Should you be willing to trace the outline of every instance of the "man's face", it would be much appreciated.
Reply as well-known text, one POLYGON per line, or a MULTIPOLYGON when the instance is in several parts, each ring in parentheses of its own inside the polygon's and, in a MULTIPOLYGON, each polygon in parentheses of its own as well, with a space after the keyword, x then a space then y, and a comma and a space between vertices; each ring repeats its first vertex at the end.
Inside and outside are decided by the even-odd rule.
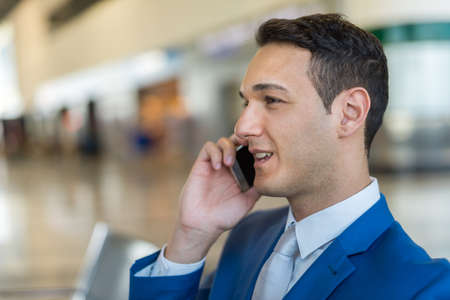
POLYGON ((307 193, 313 193, 326 183, 333 171, 335 152, 336 133, 331 115, 327 113, 321 100, 307 75, 311 54, 308 50, 286 44, 270 43, 260 49, 250 63, 246 74, 242 82, 240 93, 246 105, 235 127, 235 132, 238 136, 247 137, 250 151, 255 155, 255 164, 256 176, 254 184, 258 192, 265 195, 291 197, 307 193))

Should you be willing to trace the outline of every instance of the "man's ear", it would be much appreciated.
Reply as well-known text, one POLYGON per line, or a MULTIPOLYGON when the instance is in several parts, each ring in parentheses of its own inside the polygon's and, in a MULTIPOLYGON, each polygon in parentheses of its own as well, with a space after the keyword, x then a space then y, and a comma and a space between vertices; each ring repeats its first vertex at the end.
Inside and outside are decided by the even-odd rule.
POLYGON ((356 87, 349 89, 342 92, 338 95, 333 103, 332 111, 337 117, 338 124, 337 125, 337 133, 339 138, 347 137, 352 135, 359 129, 364 127, 368 112, 370 108, 371 101, 367 90, 361 87, 356 87))

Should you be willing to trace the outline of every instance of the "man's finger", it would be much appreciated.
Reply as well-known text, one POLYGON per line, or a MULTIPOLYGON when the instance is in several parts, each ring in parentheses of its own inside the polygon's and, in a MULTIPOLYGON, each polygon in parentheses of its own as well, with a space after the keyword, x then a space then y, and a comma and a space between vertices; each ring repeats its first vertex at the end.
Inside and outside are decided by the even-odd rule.
POLYGON ((234 163, 235 157, 235 153, 236 153, 234 144, 230 139, 223 137, 219 139, 217 143, 218 147, 222 150, 223 156, 223 163, 228 166, 230 166, 234 163))
POLYGON ((218 146, 214 143, 209 141, 203 147, 199 155, 198 160, 206 161, 210 161, 213 168, 217 170, 221 169, 222 163, 222 153, 218 146))
POLYGON ((248 144, 248 140, 245 138, 240 137, 235 134, 234 134, 232 135, 231 135, 229 139, 230 139, 232 143, 236 146, 243 145, 247 146, 248 144))

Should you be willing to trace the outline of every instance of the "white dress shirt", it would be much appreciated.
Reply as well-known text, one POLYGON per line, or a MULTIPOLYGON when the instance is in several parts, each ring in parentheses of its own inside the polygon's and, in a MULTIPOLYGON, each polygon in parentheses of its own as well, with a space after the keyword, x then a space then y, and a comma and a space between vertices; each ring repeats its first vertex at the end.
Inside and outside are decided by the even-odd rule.
POLYGON ((188 264, 182 264, 173 262, 165 258, 164 254, 167 245, 165 244, 162 249, 156 261, 135 274, 135 276, 139 277, 158 276, 172 276, 185 275, 191 273, 200 269, 204 264, 206 257, 199 261, 194 263, 188 264))
MULTIPOLYGON (((295 229, 299 250, 299 254, 295 260, 294 274, 288 288, 288 292, 314 262, 343 231, 377 202, 380 197, 378 182, 376 178, 371 177, 371 183, 361 191, 346 199, 334 205, 313 214, 297 222, 294 217, 291 208, 289 208, 285 231, 290 223, 295 223, 295 229)), ((163 256, 165 245, 155 263, 136 273, 135 276, 167 276, 184 275, 198 270, 203 266, 205 259, 192 264, 180 264, 169 261, 163 256)))

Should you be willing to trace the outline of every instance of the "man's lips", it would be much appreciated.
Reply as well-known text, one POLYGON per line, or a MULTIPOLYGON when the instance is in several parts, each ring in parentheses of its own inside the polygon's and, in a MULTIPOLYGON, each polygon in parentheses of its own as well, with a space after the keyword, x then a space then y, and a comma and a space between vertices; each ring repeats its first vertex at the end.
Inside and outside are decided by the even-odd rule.
POLYGON ((255 166, 258 166, 267 161, 273 156, 273 152, 267 150, 255 149, 250 149, 249 151, 253 154, 255 161, 255 166))

